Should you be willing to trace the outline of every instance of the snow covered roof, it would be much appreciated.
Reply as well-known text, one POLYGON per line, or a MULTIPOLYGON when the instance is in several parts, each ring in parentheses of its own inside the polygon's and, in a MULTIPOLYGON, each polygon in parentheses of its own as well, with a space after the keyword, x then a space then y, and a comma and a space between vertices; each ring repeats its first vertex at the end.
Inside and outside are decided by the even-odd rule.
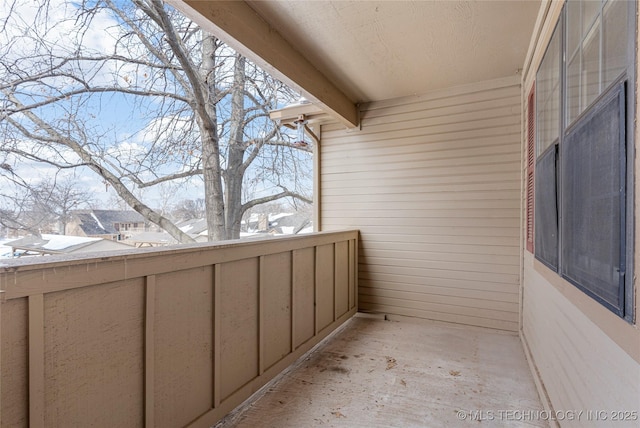
POLYGON ((5 240, 0 240, 0 258, 8 258, 12 257, 13 253, 12 247, 4 245, 6 243, 10 241, 12 241, 8 239, 3 239, 5 240))
POLYGON ((135 244, 148 244, 163 245, 167 245, 178 244, 177 240, 170 235, 166 232, 140 232, 138 233, 133 233, 132 236, 124 240, 125 242, 135 244))
POLYGON ((279 213, 275 214, 269 214, 268 218, 270 222, 272 222, 278 220, 282 218, 287 217, 294 215, 294 213, 279 213))
POLYGON ((180 222, 176 224, 181 231, 185 233, 197 235, 203 233, 204 231, 206 235, 207 226, 207 222, 205 218, 198 218, 194 219, 191 219, 180 222))
POLYGON ((312 222, 306 215, 299 213, 290 213, 288 214, 282 214, 273 216, 270 216, 269 229, 281 234, 297 234, 303 229, 310 226, 312 227, 312 222))
POLYGON ((115 224, 128 223, 145 223, 144 217, 135 211, 127 210, 79 210, 72 213, 79 221, 79 226, 87 236, 95 235, 119 234, 115 228, 115 224))
POLYGON ((61 254, 72 253, 82 251, 92 251, 101 250, 113 250, 127 248, 131 247, 114 241, 110 241, 99 238, 59 235, 42 234, 41 236, 36 236, 32 235, 16 240, 5 242, 5 246, 21 250, 45 254, 61 254))

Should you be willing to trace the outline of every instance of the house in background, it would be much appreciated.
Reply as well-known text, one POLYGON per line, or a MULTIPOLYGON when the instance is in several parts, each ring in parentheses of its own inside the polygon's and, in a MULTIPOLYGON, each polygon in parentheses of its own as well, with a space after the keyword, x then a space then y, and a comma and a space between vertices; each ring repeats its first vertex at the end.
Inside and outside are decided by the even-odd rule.
MULTIPOLYGON (((22 260, 0 272, 2 331, 2 423, 7 425, 58 426, 176 426, 209 427, 360 310, 394 320, 421 319, 453 324, 468 331, 501 331, 509 333, 525 356, 552 425, 637 427, 640 404, 640 331, 638 327, 637 246, 638 157, 637 71, 638 25, 637 1, 406 1, 247 1, 225 2, 169 0, 203 27, 304 94, 313 103, 276 112, 282 123, 291 124, 303 114, 321 141, 315 145, 314 235, 142 250, 123 256, 40 262, 22 260), (557 418, 569 412, 583 412, 581 418, 557 418)), ((491 359, 506 350, 476 338, 458 343, 467 351, 431 356, 443 366, 454 359, 491 359)), ((479 383, 454 395, 473 395, 478 410, 496 410, 479 383)), ((478 422, 457 420, 454 401, 431 426, 467 426, 478 422)), ((411 404, 421 410, 429 397, 418 395, 411 404)), ((341 338, 343 346, 360 340, 356 335, 341 338)), ((352 423, 340 410, 335 424, 352 423)), ((387 391, 386 410, 395 398, 387 391)), ((398 380, 398 391, 411 391, 398 380)), ((509 369, 500 365, 494 375, 509 369)), ((381 368, 390 379, 394 372, 381 368)))
POLYGON ((0 259, 5 258, 12 258, 14 254, 13 255, 13 250, 10 246, 6 246, 5 243, 9 242, 16 239, 8 239, 4 238, 6 239, 0 239, 0 259))
MULTIPOLYGON (((297 234, 301 232, 306 233, 313 231, 312 221, 305 214, 297 213, 260 213, 253 213, 247 220, 243 220, 241 224, 242 228, 240 238, 255 237, 266 234, 277 235, 297 234)), ((188 234, 198 242, 207 242, 207 222, 205 218, 181 221, 176 224, 183 232, 188 234)))
POLYGON ((122 241, 123 243, 134 246, 137 248, 158 247, 178 244, 178 241, 166 232, 134 232, 122 241))
POLYGON ((268 232, 274 234, 289 234, 308 233, 313 231, 313 225, 311 220, 305 214, 299 213, 281 213, 283 214, 269 215, 268 232))
POLYGON ((183 232, 190 236, 198 242, 208 242, 207 230, 208 232, 207 222, 206 218, 193 218, 195 219, 184 220, 177 223, 176 222, 176 226, 183 232))
POLYGON ((148 223, 138 212, 127 210, 99 210, 79 210, 72 213, 71 219, 66 228, 68 235, 92 237, 98 237, 111 240, 123 240, 135 233, 148 231, 150 228, 148 223))
POLYGON ((101 238, 61 235, 43 234, 39 236, 31 235, 20 239, 4 242, 4 246, 12 249, 11 253, 20 257, 34 255, 80 254, 106 251, 129 250, 131 246, 101 238))

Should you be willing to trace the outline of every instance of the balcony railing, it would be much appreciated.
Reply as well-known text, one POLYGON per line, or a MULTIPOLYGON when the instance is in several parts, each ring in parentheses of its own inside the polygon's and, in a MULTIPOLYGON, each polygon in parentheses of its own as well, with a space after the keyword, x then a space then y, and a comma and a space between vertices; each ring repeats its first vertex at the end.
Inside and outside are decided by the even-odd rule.
POLYGON ((1 426, 20 426, 209 427, 357 312, 357 230, 264 240, 143 250, 85 258, 39 258, 0 265, 1 379, 1 426))

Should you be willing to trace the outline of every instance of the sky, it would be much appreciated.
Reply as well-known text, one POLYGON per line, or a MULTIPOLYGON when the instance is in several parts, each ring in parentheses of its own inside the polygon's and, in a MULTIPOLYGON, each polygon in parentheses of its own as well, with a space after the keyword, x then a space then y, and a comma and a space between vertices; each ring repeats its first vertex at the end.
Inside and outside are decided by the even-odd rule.
MULTIPOLYGON (((144 132, 162 125, 162 121, 152 121, 147 115, 148 109, 161 100, 154 100, 146 106, 133 104, 131 98, 121 94, 108 93, 86 101, 79 113, 91 120, 91 131, 96 137, 96 145, 104 144, 107 153, 113 155, 118 154, 118 161, 134 166, 140 160, 135 156, 142 152, 156 133, 144 132)), ((0 34, 0 53, 25 61, 20 55, 26 52, 38 52, 38 45, 21 36, 29 33, 34 22, 42 22, 41 32, 54 53, 64 54, 69 48, 76 32, 74 28, 77 11, 64 0, 52 0, 46 19, 38 15, 37 0, 6 0, 0 3, 0 24, 6 20, 9 6, 14 5, 14 15, 0 34), (17 37, 21 37, 19 45, 10 43, 17 37)), ((116 198, 113 189, 105 184, 102 178, 87 168, 58 172, 54 167, 27 161, 23 159, 12 158, 2 160, 9 162, 15 172, 31 182, 50 180, 56 172, 59 177, 70 176, 84 188, 89 189, 101 206, 113 205, 116 198)), ((203 183, 199 177, 176 184, 167 184, 147 190, 133 192, 142 196, 145 203, 157 209, 167 204, 167 199, 177 197, 194 199, 203 197, 203 183)), ((105 13, 100 13, 93 21, 84 36, 85 47, 102 52, 113 52, 119 36, 120 21, 105 13)), ((94 81, 123 86, 132 85, 147 78, 147 72, 142 68, 112 63, 98 70, 85 70, 94 74, 94 81)), ((179 171, 185 166, 177 160, 188 155, 176 153, 165 165, 165 171, 179 171)), ((49 116, 54 120, 63 120, 58 107, 39 110, 42 115, 49 116)), ((258 183, 255 190, 260 197, 272 189, 268 182, 258 183)), ((50 85, 64 88, 74 82, 61 78, 48 81, 50 85)), ((20 141, 20 145, 26 151, 35 150, 28 141, 20 141)), ((53 152, 47 154, 47 147, 40 149, 45 156, 53 156, 53 152)), ((25 68, 30 65, 27 60, 25 68)))

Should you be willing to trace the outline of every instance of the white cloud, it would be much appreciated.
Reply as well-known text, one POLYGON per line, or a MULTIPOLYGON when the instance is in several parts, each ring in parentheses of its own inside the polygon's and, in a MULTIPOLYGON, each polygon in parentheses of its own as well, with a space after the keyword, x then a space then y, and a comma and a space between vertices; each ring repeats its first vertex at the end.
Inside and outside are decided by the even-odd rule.
MULTIPOLYGON (((0 25, 4 25, 4 31, 0 32, 0 54, 9 60, 19 60, 21 71, 28 72, 31 68, 41 69, 37 62, 52 55, 59 57, 65 57, 74 53, 80 44, 84 53, 110 54, 114 52, 117 41, 122 32, 121 24, 105 10, 98 11, 91 19, 90 25, 84 27, 76 5, 68 0, 35 1, 31 0, 4 0, 0 5, 0 25)), ((92 78, 94 84, 111 85, 117 84, 127 86, 137 72, 135 66, 112 61, 99 67, 88 61, 73 61, 64 66, 62 71, 70 71, 74 74, 92 78)), ((57 78, 47 82, 60 89, 78 83, 69 79, 57 78)))

